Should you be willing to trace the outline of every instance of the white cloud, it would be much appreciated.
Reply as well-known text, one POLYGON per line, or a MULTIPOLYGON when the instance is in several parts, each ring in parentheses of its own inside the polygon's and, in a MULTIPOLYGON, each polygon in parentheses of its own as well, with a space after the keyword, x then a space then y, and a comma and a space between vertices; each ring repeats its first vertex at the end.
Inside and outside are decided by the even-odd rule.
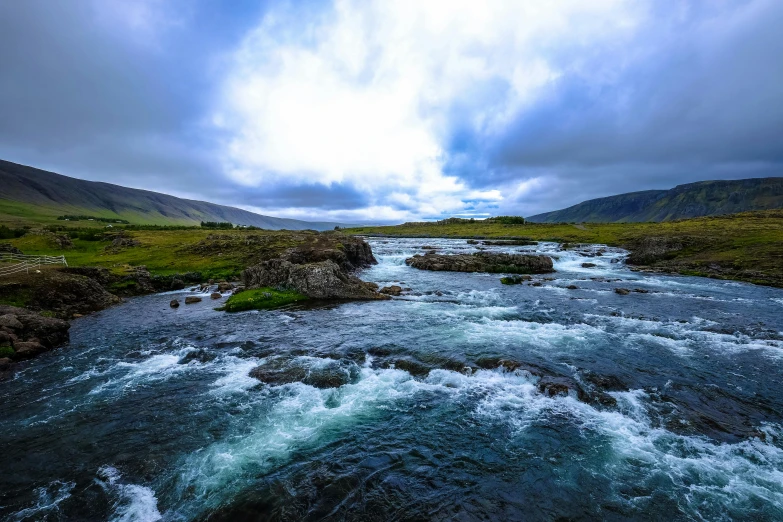
POLYGON ((349 183, 369 196, 370 206, 355 213, 359 218, 413 217, 458 212, 470 202, 475 211, 502 205, 502 195, 498 190, 472 191, 463 181, 443 173, 450 113, 456 106, 471 125, 490 137, 536 97, 567 68, 579 68, 579 61, 561 58, 577 49, 622 45, 622 36, 632 32, 642 12, 639 3, 628 0, 470 1, 432 1, 418 0, 384 1, 338 0, 329 13, 309 13, 287 7, 270 11, 233 55, 229 74, 213 120, 228 136, 225 149, 226 169, 234 180, 250 186, 267 186, 282 183, 349 183))

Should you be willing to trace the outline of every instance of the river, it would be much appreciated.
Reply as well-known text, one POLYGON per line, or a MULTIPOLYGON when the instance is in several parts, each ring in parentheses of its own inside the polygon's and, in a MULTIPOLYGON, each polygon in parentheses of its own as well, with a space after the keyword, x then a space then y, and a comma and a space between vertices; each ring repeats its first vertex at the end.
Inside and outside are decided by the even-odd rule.
POLYGON ((476 251, 462 239, 369 239, 380 264, 359 273, 363 279, 412 289, 391 301, 332 303, 231 315, 213 310, 214 300, 170 309, 167 302, 189 291, 144 296, 73 322, 70 345, 20 365, 13 378, 0 382, 0 517, 9 520, 106 520, 129 521, 246 520, 783 520, 783 290, 734 282, 633 272, 623 264, 624 251, 596 247, 561 252, 556 245, 486 247, 491 251, 547 253, 556 257, 554 279, 537 286, 500 284, 498 275, 416 271, 403 260, 430 245, 445 254, 476 251), (575 394, 551 397, 538 391, 538 376, 485 363, 503 358, 569 377, 590 391, 588 376, 603 376, 616 405, 580 401, 575 394), (256 367, 343 375, 340 387, 314 387, 306 380, 266 385, 248 374, 256 367), (615 287, 648 291, 618 295, 615 287))

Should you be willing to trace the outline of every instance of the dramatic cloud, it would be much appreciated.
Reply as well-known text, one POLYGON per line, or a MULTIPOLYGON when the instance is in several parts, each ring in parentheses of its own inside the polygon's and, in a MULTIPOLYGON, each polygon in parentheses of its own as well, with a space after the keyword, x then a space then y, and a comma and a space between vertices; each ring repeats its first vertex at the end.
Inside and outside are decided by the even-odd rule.
POLYGON ((571 205, 588 198, 708 179, 781 175, 783 116, 783 34, 779 29, 783 6, 778 0, 629 0, 409 1, 337 0, 325 3, 235 2, 226 5, 205 0, 74 0, 70 2, 27 1, 0 3, 0 157, 74 175, 174 193, 288 217, 352 221, 398 221, 454 215, 531 214, 571 205))

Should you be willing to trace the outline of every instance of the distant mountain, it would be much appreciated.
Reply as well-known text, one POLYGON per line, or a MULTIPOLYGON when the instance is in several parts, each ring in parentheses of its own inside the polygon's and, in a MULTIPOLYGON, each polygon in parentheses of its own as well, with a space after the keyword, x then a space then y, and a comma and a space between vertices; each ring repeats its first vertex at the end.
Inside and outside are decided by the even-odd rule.
POLYGON ((561 222, 656 222, 705 216, 728 214, 747 211, 778 209, 783 208, 783 177, 733 180, 705 181, 681 185, 669 190, 653 190, 628 193, 586 201, 564 209, 528 217, 527 221, 544 223, 561 222))
POLYGON ((36 217, 55 218, 62 215, 85 215, 97 217, 127 220, 133 224, 182 225, 197 225, 202 221, 230 222, 239 225, 251 225, 266 229, 302 230, 306 229, 325 230, 333 229, 339 223, 325 222, 312 222, 266 216, 235 208, 206 202, 190 200, 155 192, 124 187, 107 183, 82 180, 6 161, 0 160, 0 216, 23 219, 36 217))

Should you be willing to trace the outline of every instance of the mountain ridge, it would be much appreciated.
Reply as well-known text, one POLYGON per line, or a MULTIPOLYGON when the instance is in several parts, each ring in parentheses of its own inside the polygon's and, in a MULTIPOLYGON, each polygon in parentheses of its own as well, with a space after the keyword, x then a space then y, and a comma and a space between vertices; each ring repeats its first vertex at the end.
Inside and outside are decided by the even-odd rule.
POLYGON ((315 222, 261 215, 234 207, 196 200, 191 200, 153 191, 131 188, 104 182, 84 180, 0 159, 0 214, 12 218, 24 219, 32 214, 53 218, 62 215, 89 215, 97 217, 127 220, 134 224, 152 225, 198 225, 202 221, 219 221, 274 230, 286 229, 293 230, 313 229, 318 230, 328 230, 342 224, 334 222, 315 222))
POLYGON ((710 180, 679 185, 667 190, 650 190, 626 193, 588 200, 566 208, 527 217, 527 221, 543 223, 567 222, 659 222, 760 210, 770 210, 783 208, 783 177, 768 177, 733 180, 710 180))

